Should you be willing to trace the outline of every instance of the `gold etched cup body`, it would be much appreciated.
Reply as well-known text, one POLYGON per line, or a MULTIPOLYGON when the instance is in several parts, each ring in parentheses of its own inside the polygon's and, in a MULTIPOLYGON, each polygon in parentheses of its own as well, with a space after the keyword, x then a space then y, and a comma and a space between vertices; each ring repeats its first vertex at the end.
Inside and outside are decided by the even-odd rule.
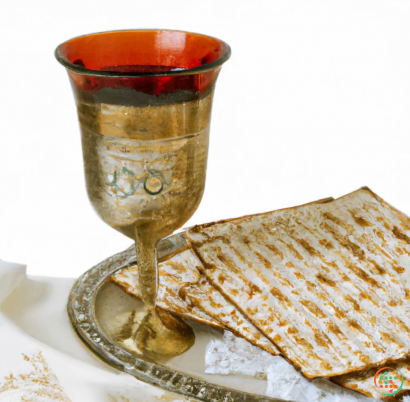
POLYGON ((107 224, 134 239, 136 225, 149 224, 160 232, 160 237, 165 237, 184 224, 192 215, 198 207, 204 191, 208 149, 210 116, 213 92, 211 87, 208 94, 201 98, 179 103, 137 106, 102 103, 88 103, 77 98, 78 111, 80 118, 85 173, 88 195, 97 213, 107 224))
POLYGON ((201 201, 205 184, 212 102, 215 85, 221 66, 230 57, 230 47, 225 43, 209 36, 177 31, 157 30, 110 32, 88 35, 69 40, 57 48, 56 57, 67 69, 75 96, 81 130, 85 173, 88 195, 99 216, 112 227, 135 240, 140 274, 140 287, 142 299, 150 307, 154 307, 157 288, 155 246, 158 241, 183 225, 193 214, 201 201))

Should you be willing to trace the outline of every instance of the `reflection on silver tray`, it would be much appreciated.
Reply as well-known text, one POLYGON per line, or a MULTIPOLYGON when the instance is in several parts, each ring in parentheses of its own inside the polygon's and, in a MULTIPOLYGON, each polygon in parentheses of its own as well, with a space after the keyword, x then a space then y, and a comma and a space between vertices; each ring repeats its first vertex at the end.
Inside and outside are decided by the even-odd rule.
MULTIPOLYGON (((246 402, 270 402, 283 400, 263 396, 267 382, 258 379, 204 374, 204 362, 205 346, 209 340, 221 335, 215 330, 203 325, 189 322, 196 334, 196 341, 194 347, 184 354, 165 362, 150 361, 135 352, 131 352, 126 344, 122 343, 115 334, 116 325, 127 312, 143 309, 142 303, 137 299, 127 294, 115 285, 106 281, 116 271, 136 264, 135 247, 133 246, 128 249, 109 258, 92 268, 79 278, 73 287, 68 302, 68 313, 73 326, 81 339, 94 354, 108 364, 141 380, 171 391, 186 395, 201 401, 246 402)), ((158 257, 161 259, 186 246, 183 235, 175 235, 161 241, 158 248, 158 257)))

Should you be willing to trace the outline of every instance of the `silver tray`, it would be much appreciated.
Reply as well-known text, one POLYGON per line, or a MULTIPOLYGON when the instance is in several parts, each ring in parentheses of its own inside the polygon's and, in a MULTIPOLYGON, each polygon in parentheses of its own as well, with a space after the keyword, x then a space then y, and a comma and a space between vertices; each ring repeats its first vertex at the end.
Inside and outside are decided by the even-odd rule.
MULTIPOLYGON (((133 310, 143 310, 142 302, 131 296, 115 285, 107 280, 116 271, 136 264, 135 247, 132 247, 105 260, 82 275, 73 286, 68 301, 68 314, 72 324, 79 337, 93 353, 107 364, 146 382, 170 391, 179 393, 200 401, 235 402, 270 402, 283 400, 264 396, 266 381, 238 376, 204 375, 205 347, 209 340, 222 335, 217 331, 199 323, 188 322, 194 330, 196 337, 195 345, 184 354, 165 362, 151 361, 125 347, 114 334, 116 318, 133 310)), ((184 236, 177 234, 161 241, 158 247, 158 255, 160 259, 174 253, 185 246, 184 236)))

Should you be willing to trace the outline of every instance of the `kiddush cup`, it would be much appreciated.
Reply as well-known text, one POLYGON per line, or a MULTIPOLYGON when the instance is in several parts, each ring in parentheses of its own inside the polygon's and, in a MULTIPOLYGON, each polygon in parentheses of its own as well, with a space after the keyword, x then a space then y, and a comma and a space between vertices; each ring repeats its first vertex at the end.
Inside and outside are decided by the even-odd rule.
POLYGON ((99 216, 110 226, 136 241, 141 298, 149 308, 154 308, 157 289, 157 275, 155 247, 158 241, 182 226, 193 214, 201 201, 205 184, 211 111, 215 85, 221 66, 230 56, 230 47, 220 40, 200 34, 166 30, 133 30, 98 33, 74 38, 60 45, 56 51, 56 57, 67 69, 75 97, 81 130, 85 172, 88 195, 99 216))

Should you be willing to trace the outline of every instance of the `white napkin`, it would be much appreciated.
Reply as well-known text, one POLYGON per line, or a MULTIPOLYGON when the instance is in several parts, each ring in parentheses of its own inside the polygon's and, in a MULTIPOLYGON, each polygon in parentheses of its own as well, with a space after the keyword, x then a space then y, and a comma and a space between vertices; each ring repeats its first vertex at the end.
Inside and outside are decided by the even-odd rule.
POLYGON ((266 378, 266 395, 271 397, 280 398, 287 401, 304 402, 376 402, 375 399, 365 397, 357 393, 341 387, 326 380, 320 379, 309 381, 302 376, 291 364, 281 357, 271 355, 261 349, 242 339, 237 338, 229 332, 225 331, 223 339, 211 340, 207 346, 205 360, 206 373, 212 374, 235 375, 244 375, 259 378, 266 378))
POLYGON ((66 402, 159 402, 180 402, 189 400, 182 396, 160 389, 137 380, 131 376, 112 369, 99 361, 88 351, 76 337, 70 325, 66 311, 66 301, 75 279, 27 278, 25 266, 0 261, 0 402, 49 402, 53 401, 66 402))

